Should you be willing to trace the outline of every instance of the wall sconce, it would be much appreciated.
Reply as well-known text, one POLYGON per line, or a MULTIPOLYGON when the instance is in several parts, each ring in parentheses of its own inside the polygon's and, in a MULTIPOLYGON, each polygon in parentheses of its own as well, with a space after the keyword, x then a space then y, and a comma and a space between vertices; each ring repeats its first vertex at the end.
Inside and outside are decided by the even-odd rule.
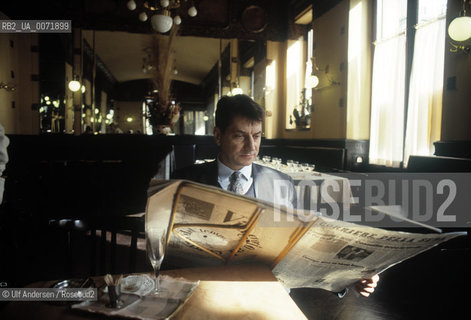
POLYGON ((320 69, 317 65, 315 61, 315 58, 312 58, 313 62, 313 68, 314 70, 309 79, 309 81, 308 85, 312 88, 316 90, 318 90, 329 87, 333 86, 340 85, 340 82, 338 82, 332 79, 326 75, 327 81, 328 79, 329 84, 322 87, 318 87, 320 81, 318 75, 322 70, 325 74, 329 74, 329 65, 327 64, 324 69, 320 69))
POLYGON ((79 81, 79 77, 80 76, 76 75, 73 80, 72 80, 68 83, 68 87, 72 92, 76 92, 80 90, 81 89, 81 85, 79 81))
POLYGON ((308 88, 312 89, 317 87, 319 83, 319 79, 317 75, 313 74, 311 74, 308 79, 308 85, 307 83, 308 88))
POLYGON ((1 82, 0 85, 0 89, 5 89, 7 91, 11 92, 16 90, 16 86, 7 84, 8 83, 1 82))
POLYGON ((471 38, 471 17, 466 16, 466 1, 468 0, 463 0, 463 4, 462 9, 459 14, 459 16, 452 20, 452 21, 449 25, 448 30, 448 34, 450 38, 454 41, 458 42, 457 44, 451 43, 453 48, 449 51, 454 52, 462 51, 467 55, 470 51, 470 47, 464 45, 460 43, 471 38))

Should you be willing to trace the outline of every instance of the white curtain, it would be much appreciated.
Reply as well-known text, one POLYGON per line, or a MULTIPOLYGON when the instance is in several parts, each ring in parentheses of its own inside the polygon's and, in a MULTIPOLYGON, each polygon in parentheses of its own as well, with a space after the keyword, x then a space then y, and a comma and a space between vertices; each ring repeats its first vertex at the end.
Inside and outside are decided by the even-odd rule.
POLYGON ((446 23, 444 18, 438 20, 421 27, 416 30, 414 54, 411 76, 408 106, 406 135, 406 139, 404 151, 404 162, 406 166, 410 155, 433 155, 434 149, 433 142, 440 140, 444 65, 445 37, 446 23))
POLYGON ((373 64, 371 115, 370 140, 369 163, 374 164, 383 165, 395 167, 399 167, 403 157, 404 103, 405 59, 405 34, 401 34, 397 36, 376 44, 374 53, 373 64))

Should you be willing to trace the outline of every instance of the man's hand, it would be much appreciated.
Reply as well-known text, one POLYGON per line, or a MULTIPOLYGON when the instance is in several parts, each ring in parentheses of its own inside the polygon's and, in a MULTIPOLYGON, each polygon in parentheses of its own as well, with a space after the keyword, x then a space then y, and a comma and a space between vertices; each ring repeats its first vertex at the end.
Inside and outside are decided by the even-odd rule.
POLYGON ((375 288, 376 287, 379 280, 379 275, 374 275, 372 278, 368 279, 362 279, 356 283, 355 284, 354 286, 357 292, 362 295, 362 296, 367 297, 372 293, 374 292, 375 288))

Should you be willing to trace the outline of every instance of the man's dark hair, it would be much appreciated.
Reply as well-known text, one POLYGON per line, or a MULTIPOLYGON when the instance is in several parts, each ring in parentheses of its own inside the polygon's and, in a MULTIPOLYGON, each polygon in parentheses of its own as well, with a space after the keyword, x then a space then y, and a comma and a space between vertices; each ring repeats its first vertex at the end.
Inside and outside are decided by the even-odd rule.
POLYGON ((256 121, 263 121, 265 112, 263 108, 251 98, 247 95, 239 94, 240 95, 228 96, 224 96, 218 101, 217 106, 215 118, 215 124, 223 133, 231 123, 232 119, 236 116, 240 116, 256 121))

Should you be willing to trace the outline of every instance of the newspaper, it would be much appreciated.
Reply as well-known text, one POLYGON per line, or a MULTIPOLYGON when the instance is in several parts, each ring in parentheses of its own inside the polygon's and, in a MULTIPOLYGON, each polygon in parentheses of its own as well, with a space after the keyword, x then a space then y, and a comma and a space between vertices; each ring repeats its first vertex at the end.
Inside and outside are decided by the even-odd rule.
POLYGON ((153 281, 148 275, 132 275, 123 279, 121 286, 121 294, 119 298, 121 306, 120 308, 108 308, 109 296, 106 292, 96 301, 86 301, 72 306, 73 309, 83 310, 93 313, 104 314, 110 316, 117 316, 136 319, 146 320, 169 319, 181 308, 199 284, 199 281, 189 281, 182 278, 175 278, 165 275, 161 275, 160 285, 167 295, 164 297, 153 296, 149 294, 153 288, 153 281))
POLYGON ((396 231, 390 231, 327 218, 312 212, 276 207, 272 203, 234 194, 218 188, 184 180, 155 180, 150 183, 146 212, 146 228, 156 224, 167 224, 170 231, 167 238, 168 248, 166 257, 172 265, 185 266, 201 266, 230 264, 249 262, 258 262, 270 266, 275 276, 287 287, 315 287, 337 292, 363 278, 367 278, 379 273, 392 266, 446 241, 467 233, 461 232, 438 234, 420 234, 396 231))

